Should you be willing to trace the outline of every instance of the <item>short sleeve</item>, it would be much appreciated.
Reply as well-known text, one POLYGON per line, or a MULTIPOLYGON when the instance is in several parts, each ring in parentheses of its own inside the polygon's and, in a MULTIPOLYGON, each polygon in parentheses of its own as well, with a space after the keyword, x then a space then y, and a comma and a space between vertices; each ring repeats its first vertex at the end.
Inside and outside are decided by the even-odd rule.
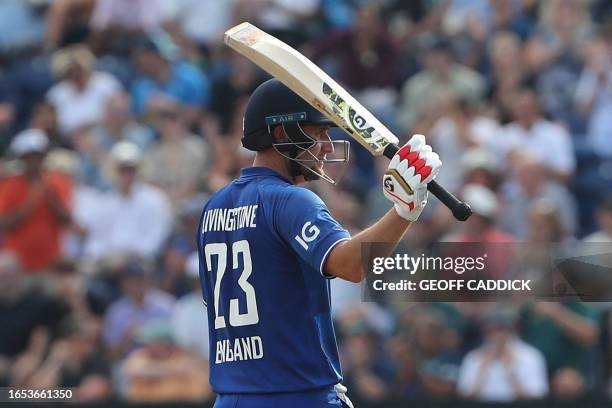
POLYGON ((309 190, 297 187, 288 187, 281 195, 276 203, 274 214, 274 225, 279 234, 291 247, 300 258, 312 268, 327 277, 323 272, 323 266, 327 257, 335 245, 350 238, 350 234, 332 217, 324 203, 316 194, 309 190))

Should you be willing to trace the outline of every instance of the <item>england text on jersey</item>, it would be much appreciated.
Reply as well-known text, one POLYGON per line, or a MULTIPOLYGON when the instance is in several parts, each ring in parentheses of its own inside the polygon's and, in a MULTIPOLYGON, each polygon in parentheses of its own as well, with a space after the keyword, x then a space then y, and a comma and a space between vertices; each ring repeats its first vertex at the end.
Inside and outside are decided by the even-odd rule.
POLYGON ((253 336, 252 337, 236 338, 232 340, 228 339, 224 340, 220 340, 216 342, 216 353, 215 364, 227 362, 259 359, 263 358, 263 344, 260 336, 253 336))
POLYGON ((202 220, 202 233, 213 231, 234 231, 243 228, 256 228, 256 212, 258 205, 248 205, 235 208, 218 208, 207 210, 202 220))

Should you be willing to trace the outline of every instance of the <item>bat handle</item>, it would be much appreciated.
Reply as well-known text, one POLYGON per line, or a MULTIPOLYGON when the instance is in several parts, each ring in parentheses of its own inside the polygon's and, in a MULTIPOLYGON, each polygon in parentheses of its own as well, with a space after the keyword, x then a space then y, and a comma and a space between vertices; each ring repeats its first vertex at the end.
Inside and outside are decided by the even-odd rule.
MULTIPOLYGON (((450 209, 455 218, 460 221, 465 221, 472 215, 472 210, 468 204, 460 200, 435 181, 435 179, 427 184, 427 189, 435 196, 446 206, 450 209)), ((391 160, 400 148, 396 144, 390 144, 384 150, 383 155, 391 160)))

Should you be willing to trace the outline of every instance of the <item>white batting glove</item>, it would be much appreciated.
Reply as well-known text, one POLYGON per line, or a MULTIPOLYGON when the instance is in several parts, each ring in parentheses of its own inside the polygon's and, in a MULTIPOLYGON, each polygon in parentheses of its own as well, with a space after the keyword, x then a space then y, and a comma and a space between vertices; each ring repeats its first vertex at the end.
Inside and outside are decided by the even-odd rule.
POLYGON ((436 177, 442 164, 439 157, 425 141, 425 136, 416 133, 405 145, 400 148, 391 161, 383 177, 383 190, 385 197, 393 202, 396 212, 403 218, 412 222, 416 221, 427 203, 428 195, 427 184, 436 177))

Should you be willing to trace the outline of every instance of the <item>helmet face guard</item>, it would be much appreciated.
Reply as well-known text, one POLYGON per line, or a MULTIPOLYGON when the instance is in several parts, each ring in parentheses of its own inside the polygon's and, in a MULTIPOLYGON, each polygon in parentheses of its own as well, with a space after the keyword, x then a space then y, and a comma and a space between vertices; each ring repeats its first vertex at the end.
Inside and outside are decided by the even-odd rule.
MULTIPOLYGON (((344 140, 338 141, 320 141, 312 137, 305 132, 300 125, 297 121, 289 124, 283 123, 280 124, 289 142, 272 143, 272 145, 276 151, 284 157, 291 161, 292 172, 293 176, 302 176, 308 181, 322 179, 333 185, 337 184, 344 173, 345 168, 350 156, 350 143, 344 140), (322 158, 318 158, 310 149, 318 144, 331 146, 331 153, 341 152, 340 157, 327 158, 326 155, 322 158), (335 177, 331 177, 324 171, 323 166, 327 163, 344 163, 342 170, 335 177)), ((272 134, 271 126, 268 131, 272 134)))

